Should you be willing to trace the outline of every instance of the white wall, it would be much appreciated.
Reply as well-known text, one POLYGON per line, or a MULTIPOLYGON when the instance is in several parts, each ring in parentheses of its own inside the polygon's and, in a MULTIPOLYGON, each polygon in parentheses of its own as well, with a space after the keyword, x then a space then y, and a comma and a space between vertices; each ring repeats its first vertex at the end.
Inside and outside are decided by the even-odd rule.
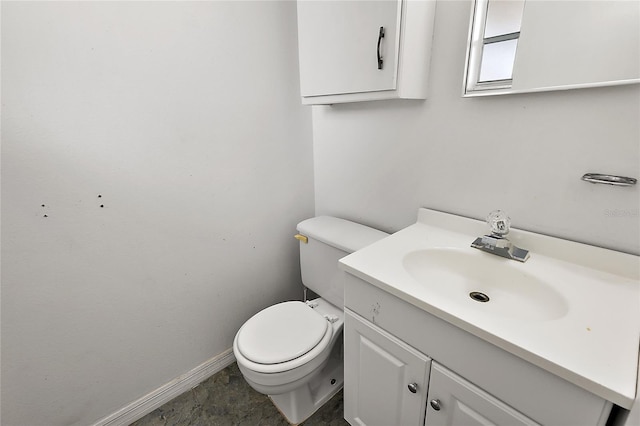
POLYGON ((492 209, 500 208, 512 215, 512 226, 634 253, 640 253, 640 187, 626 188, 590 184, 579 180, 585 172, 599 172, 640 178, 640 89, 639 85, 469 99, 461 97, 470 3, 458 1, 438 1, 430 79, 430 95, 427 101, 391 101, 315 107, 313 113, 316 213, 336 215, 379 227, 386 231, 395 231, 416 221, 417 208, 423 206, 483 220, 492 209))
POLYGON ((298 92, 295 2, 2 2, 2 425, 87 425, 109 414, 231 347, 234 333, 249 316, 271 303, 301 296, 295 224, 314 213, 310 109, 301 107, 298 92))

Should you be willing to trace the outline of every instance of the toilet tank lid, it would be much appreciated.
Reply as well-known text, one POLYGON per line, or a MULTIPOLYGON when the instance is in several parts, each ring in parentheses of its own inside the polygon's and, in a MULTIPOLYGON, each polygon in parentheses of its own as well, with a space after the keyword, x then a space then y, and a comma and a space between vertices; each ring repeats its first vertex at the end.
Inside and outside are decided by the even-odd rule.
POLYGON ((389 235, 382 231, 363 225, 343 219, 329 216, 318 216, 300 222, 297 227, 297 231, 309 237, 342 250, 348 253, 352 253, 389 235))

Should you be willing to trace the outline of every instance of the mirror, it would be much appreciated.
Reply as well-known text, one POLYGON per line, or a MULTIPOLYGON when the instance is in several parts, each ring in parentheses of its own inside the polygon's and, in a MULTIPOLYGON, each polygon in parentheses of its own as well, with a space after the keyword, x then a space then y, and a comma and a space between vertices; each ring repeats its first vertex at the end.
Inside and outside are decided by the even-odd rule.
POLYGON ((472 8, 463 96, 480 96, 640 83, 640 2, 624 0, 476 0, 472 8))

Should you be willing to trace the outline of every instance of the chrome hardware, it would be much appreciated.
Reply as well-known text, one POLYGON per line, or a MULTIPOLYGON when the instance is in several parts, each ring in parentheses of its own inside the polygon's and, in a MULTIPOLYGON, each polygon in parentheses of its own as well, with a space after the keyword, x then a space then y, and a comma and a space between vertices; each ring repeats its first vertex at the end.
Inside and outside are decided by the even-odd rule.
POLYGON ((510 228, 510 218, 503 212, 499 210, 495 210, 490 213, 487 218, 487 222, 492 230, 491 234, 476 238, 472 243, 471 247, 479 249, 486 252, 517 261, 524 262, 529 258, 529 251, 517 247, 510 242, 506 237, 510 228))
POLYGON ((431 407, 436 411, 440 411, 441 409, 440 401, 437 399, 432 399, 430 402, 431 407))
POLYGON ((416 383, 410 383, 408 386, 408 388, 410 392, 415 394, 417 392, 418 388, 418 384, 416 383))
POLYGON ((474 291, 469 293, 470 298, 478 302, 480 302, 484 303, 489 302, 490 298, 486 294, 481 292, 474 291))
POLYGON ((581 179, 588 182, 593 183, 605 184, 619 186, 631 186, 636 184, 637 180, 634 178, 602 174, 594 173, 588 173, 583 175, 581 179))
POLYGON ((382 39, 383 38, 385 37, 385 32, 384 27, 380 27, 379 30, 378 38, 377 43, 377 56, 378 70, 382 70, 383 68, 383 58, 380 52, 380 47, 382 39))

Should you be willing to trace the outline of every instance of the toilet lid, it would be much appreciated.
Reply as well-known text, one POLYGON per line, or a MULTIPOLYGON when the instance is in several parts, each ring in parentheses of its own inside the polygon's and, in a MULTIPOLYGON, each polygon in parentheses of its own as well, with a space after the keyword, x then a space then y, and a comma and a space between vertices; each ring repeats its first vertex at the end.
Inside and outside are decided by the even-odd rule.
POLYGON ((248 320, 239 331, 237 339, 238 348, 242 355, 251 361, 262 364, 274 364, 286 362, 302 356, 318 345, 327 332, 331 331, 327 320, 303 302, 295 301, 281 303, 267 308, 259 312, 248 320))

